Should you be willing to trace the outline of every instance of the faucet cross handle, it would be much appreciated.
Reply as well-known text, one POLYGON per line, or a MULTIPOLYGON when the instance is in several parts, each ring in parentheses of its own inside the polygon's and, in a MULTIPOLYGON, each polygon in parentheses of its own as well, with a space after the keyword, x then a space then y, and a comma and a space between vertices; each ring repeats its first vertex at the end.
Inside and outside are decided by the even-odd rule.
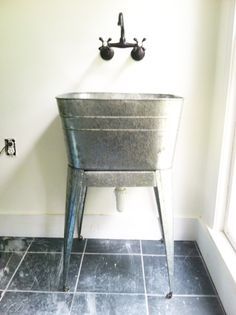
POLYGON ((134 46, 134 47, 131 52, 131 56, 133 59, 137 61, 142 60, 145 55, 145 48, 143 47, 143 43, 146 39, 147 38, 143 38, 140 45, 139 43, 137 39, 138 38, 134 38, 134 40, 136 43, 134 46))
POLYGON ((144 37, 141 43, 141 47, 143 47, 143 42, 146 41, 146 37, 145 39, 144 37))
POLYGON ((107 42, 107 46, 109 46, 109 44, 112 40, 112 38, 108 38, 107 42))
POLYGON ((138 42, 137 38, 133 38, 133 39, 136 43, 137 47, 138 46, 138 42))
MULTIPOLYGON (((102 43, 102 46, 104 46, 104 41, 102 37, 99 37, 99 39, 102 43)), ((99 47, 99 49, 100 49, 100 48, 99 47)))
POLYGON ((105 46, 107 46, 109 47, 109 43, 111 42, 112 38, 108 38, 108 40, 106 42, 108 44, 105 45, 105 42, 101 36, 100 38, 99 36, 99 39, 102 43, 102 45, 99 49, 105 46))
POLYGON ((136 41, 136 46, 143 47, 143 42, 146 41, 146 38, 143 38, 141 42, 141 45, 139 45, 139 43, 137 39, 138 38, 134 38, 135 43, 136 41))
POLYGON ((110 44, 109 44, 112 39, 110 38, 108 38, 107 42, 106 40, 106 44, 104 44, 105 42, 102 37, 99 37, 99 39, 102 43, 102 46, 99 47, 101 57, 105 60, 111 60, 114 55, 114 51, 110 46, 110 44))

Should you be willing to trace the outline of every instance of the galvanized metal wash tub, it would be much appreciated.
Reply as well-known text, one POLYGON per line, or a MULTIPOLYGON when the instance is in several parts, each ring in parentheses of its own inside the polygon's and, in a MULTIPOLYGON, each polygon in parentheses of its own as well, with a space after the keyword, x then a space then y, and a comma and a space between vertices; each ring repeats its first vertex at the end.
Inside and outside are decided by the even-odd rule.
POLYGON ((88 170, 154 170, 162 168, 168 168, 172 166, 174 151, 182 104, 182 98, 171 95, 149 94, 124 94, 102 93, 71 93, 57 97, 58 106, 65 134, 69 164, 73 167, 88 170))
POLYGON ((172 297, 173 270, 174 266, 173 257, 174 252, 173 233, 173 219, 171 193, 171 170, 173 162, 174 152, 182 108, 183 98, 172 95, 160 94, 136 94, 114 93, 70 93, 56 97, 63 127, 68 157, 68 173, 64 247, 64 289, 66 289, 67 276, 72 243, 76 217, 78 214, 78 224, 79 236, 81 230, 86 190, 88 186, 153 186, 157 202, 163 237, 166 247, 170 291, 166 297, 172 297))

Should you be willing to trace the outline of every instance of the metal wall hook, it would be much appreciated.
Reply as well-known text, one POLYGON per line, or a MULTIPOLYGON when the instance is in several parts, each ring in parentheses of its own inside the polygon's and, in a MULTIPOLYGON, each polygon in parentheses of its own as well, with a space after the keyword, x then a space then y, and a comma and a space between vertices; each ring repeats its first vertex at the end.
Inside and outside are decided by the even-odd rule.
POLYGON ((112 48, 110 47, 123 48, 133 48, 131 52, 131 57, 135 60, 137 61, 142 60, 145 54, 145 48, 143 47, 143 43, 146 39, 147 38, 143 38, 143 39, 140 46, 136 38, 134 38, 135 43, 132 43, 126 42, 125 35, 124 22, 123 13, 119 13, 118 20, 118 24, 121 28, 121 34, 119 42, 112 43, 111 40, 113 39, 109 38, 106 43, 105 45, 102 37, 98 37, 100 38, 98 39, 102 41, 102 45, 103 46, 99 47, 101 57, 106 60, 110 60, 114 56, 114 52, 112 48))

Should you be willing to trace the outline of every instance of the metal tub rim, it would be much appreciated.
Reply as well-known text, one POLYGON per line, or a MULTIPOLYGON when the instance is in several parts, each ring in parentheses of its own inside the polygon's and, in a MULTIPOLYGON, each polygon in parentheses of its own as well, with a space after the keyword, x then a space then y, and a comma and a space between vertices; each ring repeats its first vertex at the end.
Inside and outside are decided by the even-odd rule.
POLYGON ((120 100, 131 101, 140 100, 145 101, 162 100, 166 100, 171 101, 169 100, 183 99, 183 97, 177 96, 172 94, 168 94, 138 93, 127 93, 105 92, 70 92, 72 93, 67 93, 56 96, 56 99, 61 100, 105 100, 109 101, 110 100, 115 101, 115 100, 119 101, 120 100))

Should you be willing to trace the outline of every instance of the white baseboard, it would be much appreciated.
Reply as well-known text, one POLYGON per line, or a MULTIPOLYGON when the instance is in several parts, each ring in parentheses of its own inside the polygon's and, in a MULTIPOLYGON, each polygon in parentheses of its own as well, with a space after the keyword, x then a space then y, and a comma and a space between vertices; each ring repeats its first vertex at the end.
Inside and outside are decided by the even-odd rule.
MULTIPOLYGON (((85 215, 83 224, 82 235, 86 238, 134 239, 160 239, 161 237, 158 218, 154 220, 149 217, 132 216, 119 213, 115 215, 85 215)), ((2 214, 0 217, 0 236, 14 236, 37 237, 63 237, 64 223, 64 215, 10 215, 2 214)), ((197 222, 197 218, 175 218, 175 239, 180 240, 196 240, 197 222)))
POLYGON ((222 233, 218 232, 213 232, 200 220, 199 220, 196 240, 200 249, 210 274, 212 278, 221 300, 224 307, 227 315, 235 315, 236 313, 236 273, 236 253, 222 233))

